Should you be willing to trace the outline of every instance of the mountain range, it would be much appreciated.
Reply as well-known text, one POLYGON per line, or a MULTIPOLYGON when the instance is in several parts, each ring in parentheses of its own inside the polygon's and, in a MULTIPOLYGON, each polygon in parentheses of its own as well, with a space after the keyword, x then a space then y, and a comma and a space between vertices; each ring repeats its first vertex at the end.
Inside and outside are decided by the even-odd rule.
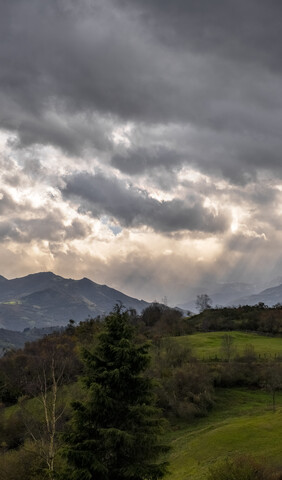
POLYGON ((79 280, 67 279, 50 272, 43 272, 9 280, 0 275, 0 328, 17 331, 21 331, 27 328, 42 328, 56 325, 65 326, 71 318, 77 322, 98 316, 108 314, 113 308, 116 303, 121 302, 125 307, 134 309, 139 313, 150 304, 146 302, 130 297, 119 291, 104 285, 98 284, 86 278, 79 280))
POLYGON ((265 289, 259 293, 246 296, 235 299, 232 305, 236 306, 239 305, 253 305, 257 304, 261 302, 269 306, 270 307, 276 304, 281 303, 282 305, 282 284, 276 286, 265 289))
POLYGON ((212 288, 207 285, 200 288, 199 287, 193 292, 194 298, 190 298, 187 302, 177 305, 184 310, 196 311, 196 307, 195 302, 198 294, 207 293, 212 301, 212 306, 229 306, 248 305, 252 306, 261 302, 264 303, 270 307, 278 303, 282 303, 282 288, 281 277, 275 279, 281 283, 279 285, 275 285, 275 281, 270 282, 270 287, 257 292, 256 293, 257 287, 254 285, 243 283, 237 283, 215 284, 212 288))
MULTIPOLYGON (((50 272, 41 272, 10 280, 0 275, 0 329, 6 329, 19 332, 25 329, 38 329, 56 326, 65 326, 71 318, 77 322, 109 313, 117 302, 121 302, 126 308, 133 308, 139 313, 150 304, 149 303, 126 295, 119 291, 104 285, 97 284, 85 277, 79 280, 67 279, 50 272)), ((237 283, 215 284, 209 289, 204 286, 200 289, 195 288, 192 294, 194 298, 178 306, 183 309, 195 311, 195 300, 198 293, 208 293, 214 305, 233 306, 248 304, 252 305, 262 302, 269 306, 282 302, 282 283, 273 287, 271 281, 271 286, 255 294, 255 286, 243 283, 237 283)), ((282 280, 279 277, 276 281, 282 280)))

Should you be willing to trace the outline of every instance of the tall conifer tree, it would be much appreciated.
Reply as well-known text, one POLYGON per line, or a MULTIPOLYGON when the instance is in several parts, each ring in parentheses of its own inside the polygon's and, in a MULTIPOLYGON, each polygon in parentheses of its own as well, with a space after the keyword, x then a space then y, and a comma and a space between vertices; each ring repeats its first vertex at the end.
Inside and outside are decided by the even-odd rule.
POLYGON ((88 399, 83 403, 77 402, 73 404, 74 412, 70 431, 66 436, 66 455, 70 468, 67 479, 83 480, 155 480, 163 477, 167 469, 167 463, 159 461, 159 457, 169 449, 159 441, 159 435, 162 430, 162 421, 160 417, 160 411, 155 407, 151 381, 144 373, 150 360, 148 353, 148 344, 138 345, 135 341, 134 331, 129 321, 129 315, 118 306, 105 320, 105 330, 99 337, 99 342, 93 354, 84 350, 85 375, 83 379, 88 392, 88 399))

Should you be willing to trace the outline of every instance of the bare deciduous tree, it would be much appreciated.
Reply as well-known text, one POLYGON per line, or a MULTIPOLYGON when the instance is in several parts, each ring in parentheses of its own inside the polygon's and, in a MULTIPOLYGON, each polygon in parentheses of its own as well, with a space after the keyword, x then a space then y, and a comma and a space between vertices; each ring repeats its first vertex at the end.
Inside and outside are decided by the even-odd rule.
POLYGON ((200 294, 198 296, 197 294, 196 304, 196 308, 200 311, 198 312, 202 312, 207 309, 210 309, 212 305, 212 301, 208 294, 200 294))
POLYGON ((73 356, 69 354, 68 345, 69 339, 65 338, 66 343, 51 345, 40 356, 34 357, 34 361, 33 382, 29 384, 29 396, 33 396, 35 400, 40 404, 39 414, 38 418, 35 417, 34 412, 30 411, 30 407, 24 398, 21 403, 23 417, 26 427, 28 433, 32 442, 36 444, 38 454, 44 460, 50 480, 54 480, 55 476, 55 460, 58 449, 58 439, 59 423, 64 415, 66 409, 66 405, 60 395, 59 387, 67 381, 67 377, 73 361, 73 356))
POLYGON ((264 372, 262 384, 264 388, 269 391, 272 397, 272 407, 274 413, 276 409, 276 392, 282 389, 282 366, 280 362, 271 362, 266 368, 264 372))
POLYGON ((232 357, 236 352, 236 348, 234 344, 234 338, 231 334, 227 333, 222 336, 221 347, 221 351, 226 361, 229 363, 232 357))

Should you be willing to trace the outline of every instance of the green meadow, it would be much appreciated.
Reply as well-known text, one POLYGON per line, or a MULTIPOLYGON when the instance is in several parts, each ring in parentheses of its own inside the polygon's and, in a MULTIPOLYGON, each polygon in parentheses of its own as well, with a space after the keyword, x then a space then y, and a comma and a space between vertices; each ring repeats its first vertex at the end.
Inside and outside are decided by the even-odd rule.
POLYGON ((176 425, 167 437, 172 443, 172 451, 170 457, 170 474, 165 477, 169 480, 186 480, 191 479, 200 480, 206 477, 209 467, 229 456, 233 456, 237 454, 249 454, 259 459, 263 459, 273 465, 282 467, 282 395, 277 395, 277 410, 273 413, 271 407, 271 399, 269 393, 257 390, 251 391, 243 389, 223 389, 217 391, 216 406, 209 416, 186 424, 176 425))
POLYGON ((192 354, 200 360, 208 361, 210 359, 214 359, 215 357, 222 358, 222 353, 221 348, 223 336, 227 334, 231 336, 234 340, 233 344, 236 348, 237 354, 242 354, 247 346, 251 344, 254 347, 256 354, 262 357, 269 358, 277 356, 282 356, 282 337, 273 337, 260 335, 255 333, 233 332, 220 332, 213 332, 197 333, 181 337, 174 337, 175 341, 181 345, 186 346, 192 349, 192 354))
MULTIPOLYGON (((170 472, 166 480, 200 480, 205 479, 209 468, 214 464, 237 454, 249 454, 271 464, 282 468, 282 393, 277 393, 277 407, 275 412, 272 411, 272 401, 270 393, 262 390, 242 388, 220 388, 216 390, 215 406, 207 417, 194 420, 190 422, 175 424, 168 435, 168 439, 172 444, 172 451, 170 457, 170 472)), ((258 335, 254 333, 234 332, 204 332, 181 337, 174 337, 174 341, 178 344, 191 349, 193 355, 201 361, 207 362, 216 358, 220 360, 224 356, 221 349, 223 336, 227 334, 231 335, 233 339, 233 344, 236 348, 236 354, 242 355, 247 346, 252 345, 258 357, 265 360, 282 356, 282 338, 258 335)))

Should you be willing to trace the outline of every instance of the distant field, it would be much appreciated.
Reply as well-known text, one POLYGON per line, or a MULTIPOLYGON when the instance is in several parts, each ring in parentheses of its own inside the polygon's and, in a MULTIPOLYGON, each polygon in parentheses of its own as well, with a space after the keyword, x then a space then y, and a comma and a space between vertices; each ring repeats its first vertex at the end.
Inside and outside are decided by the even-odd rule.
POLYGON ((235 346, 239 354, 243 353, 245 347, 250 344, 254 346, 256 354, 262 357, 269 358, 269 357, 282 356, 282 337, 271 337, 259 335, 254 333, 232 332, 207 332, 180 337, 174 337, 175 341, 192 349, 194 355, 199 359, 208 360, 216 357, 221 358, 222 356, 221 347, 222 341, 222 337, 227 333, 233 337, 235 346))
POLYGON ((168 435, 168 439, 172 442, 173 449, 170 458, 170 474, 166 476, 166 480, 204 480, 209 467, 216 462, 236 453, 247 453, 267 461, 274 465, 282 467, 282 395, 277 396, 278 409, 274 414, 271 410, 271 399, 269 393, 258 391, 249 391, 241 389, 223 389, 218 391, 218 396, 215 409, 208 417, 186 425, 182 424, 175 428, 173 432, 168 435))

